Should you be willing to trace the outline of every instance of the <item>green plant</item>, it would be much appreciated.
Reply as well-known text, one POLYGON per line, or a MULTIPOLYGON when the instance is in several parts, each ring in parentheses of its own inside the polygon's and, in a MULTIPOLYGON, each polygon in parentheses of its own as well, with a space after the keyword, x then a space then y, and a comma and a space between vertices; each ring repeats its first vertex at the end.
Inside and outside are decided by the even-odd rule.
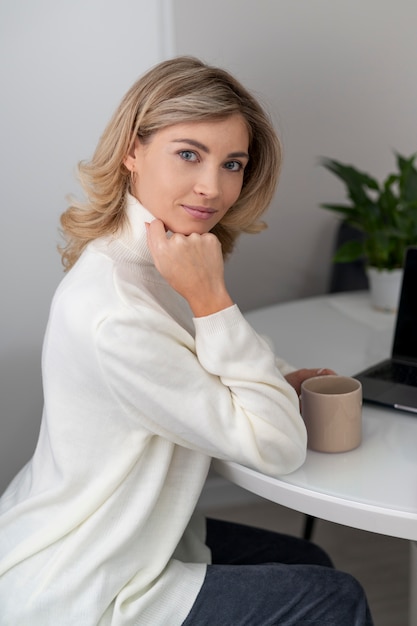
POLYGON ((350 165, 343 164, 335 160, 324 158, 319 162, 345 183, 350 203, 345 205, 333 204, 320 204, 321 207, 340 214, 345 221, 361 232, 361 239, 348 241, 339 248, 333 258, 334 262, 349 262, 363 257, 367 265, 382 269, 402 268, 405 251, 408 246, 417 245, 417 170, 414 164, 417 153, 407 159, 396 153, 397 172, 389 174, 381 184, 374 178, 350 165))

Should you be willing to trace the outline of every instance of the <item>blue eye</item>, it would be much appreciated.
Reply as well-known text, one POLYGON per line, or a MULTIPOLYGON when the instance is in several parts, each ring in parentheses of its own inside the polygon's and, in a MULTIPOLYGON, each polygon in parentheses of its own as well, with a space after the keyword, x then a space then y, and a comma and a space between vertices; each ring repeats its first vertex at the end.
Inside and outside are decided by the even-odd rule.
POLYGON ((192 162, 197 160, 197 156, 195 153, 195 152, 188 150, 183 150, 179 152, 179 154, 182 159, 186 161, 190 161, 192 162))
POLYGON ((243 166, 241 165, 243 164, 238 161, 230 161, 226 163, 225 164, 225 168, 229 170, 230 171, 239 171, 241 170, 243 166))

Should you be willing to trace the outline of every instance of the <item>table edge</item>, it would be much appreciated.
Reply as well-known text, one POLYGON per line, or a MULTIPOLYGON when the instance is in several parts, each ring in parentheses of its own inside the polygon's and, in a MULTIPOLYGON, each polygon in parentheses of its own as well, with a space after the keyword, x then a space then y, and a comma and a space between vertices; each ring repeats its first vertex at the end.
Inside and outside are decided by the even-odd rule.
POLYGON ((213 459, 212 464, 213 470, 222 477, 239 486, 253 493, 284 506, 312 516, 332 522, 338 523, 362 530, 409 540, 417 541, 417 514, 355 501, 316 491, 312 491, 260 473, 233 462, 213 459))

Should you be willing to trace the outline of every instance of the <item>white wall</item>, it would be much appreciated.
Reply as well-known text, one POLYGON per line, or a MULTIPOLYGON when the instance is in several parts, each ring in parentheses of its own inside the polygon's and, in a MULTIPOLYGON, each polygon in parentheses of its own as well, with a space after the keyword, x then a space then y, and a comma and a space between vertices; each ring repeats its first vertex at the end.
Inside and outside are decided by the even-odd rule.
POLYGON ((232 71, 268 105, 284 144, 284 166, 276 198, 267 217, 269 231, 260 235, 243 237, 227 269, 229 289, 243 309, 324 292, 327 288, 336 218, 319 208, 319 203, 344 200, 343 185, 316 163, 321 155, 352 163, 381 178, 394 167, 393 149, 408 155, 417 151, 417 38, 414 30, 417 20, 417 3, 413 0, 251 0, 175 0, 175 44, 177 53, 195 55, 232 71))
POLYGON ((78 191, 75 175, 76 162, 90 157, 104 126, 126 90, 146 68, 170 55, 171 38, 162 1, 134 0, 29 0, 2 0, 0 4, 0 83, 1 87, 0 148, 2 206, 0 212, 0 274, 1 296, 0 319, 0 492, 14 473, 32 454, 38 431, 42 407, 40 372, 41 347, 51 296, 62 275, 60 258, 57 252, 59 216, 66 207, 66 194, 78 191))

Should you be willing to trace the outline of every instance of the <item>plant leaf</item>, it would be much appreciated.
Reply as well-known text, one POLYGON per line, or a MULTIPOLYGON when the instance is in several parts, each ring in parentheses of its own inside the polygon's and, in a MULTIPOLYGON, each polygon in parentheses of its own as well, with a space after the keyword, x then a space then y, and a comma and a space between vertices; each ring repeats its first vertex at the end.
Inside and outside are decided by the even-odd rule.
POLYGON ((322 203, 321 207, 339 214, 343 220, 364 234, 362 241, 349 241, 339 248, 334 256, 334 262, 350 262, 362 257, 369 264, 381 268, 401 267, 406 247, 417 244, 417 169, 415 165, 416 153, 407 158, 396 153, 397 172, 388 174, 380 186, 374 178, 350 165, 343 164, 335 160, 322 157, 321 164, 338 177, 345 185, 350 204, 338 204, 322 203))
POLYGON ((417 199, 417 170, 414 165, 417 153, 407 159, 396 153, 397 165, 400 172, 399 181, 401 196, 407 201, 412 201, 417 199))
POLYGON ((379 185, 376 179, 350 165, 346 165, 332 159, 322 158, 319 163, 342 180, 345 184, 350 198, 354 204, 358 204, 365 205, 372 201, 366 192, 366 188, 377 191, 379 190, 379 185))
POLYGON ((333 261, 337 263, 344 263, 353 261, 358 259, 364 256, 364 246, 363 242, 356 240, 351 240, 346 242, 340 246, 333 257, 333 261))

